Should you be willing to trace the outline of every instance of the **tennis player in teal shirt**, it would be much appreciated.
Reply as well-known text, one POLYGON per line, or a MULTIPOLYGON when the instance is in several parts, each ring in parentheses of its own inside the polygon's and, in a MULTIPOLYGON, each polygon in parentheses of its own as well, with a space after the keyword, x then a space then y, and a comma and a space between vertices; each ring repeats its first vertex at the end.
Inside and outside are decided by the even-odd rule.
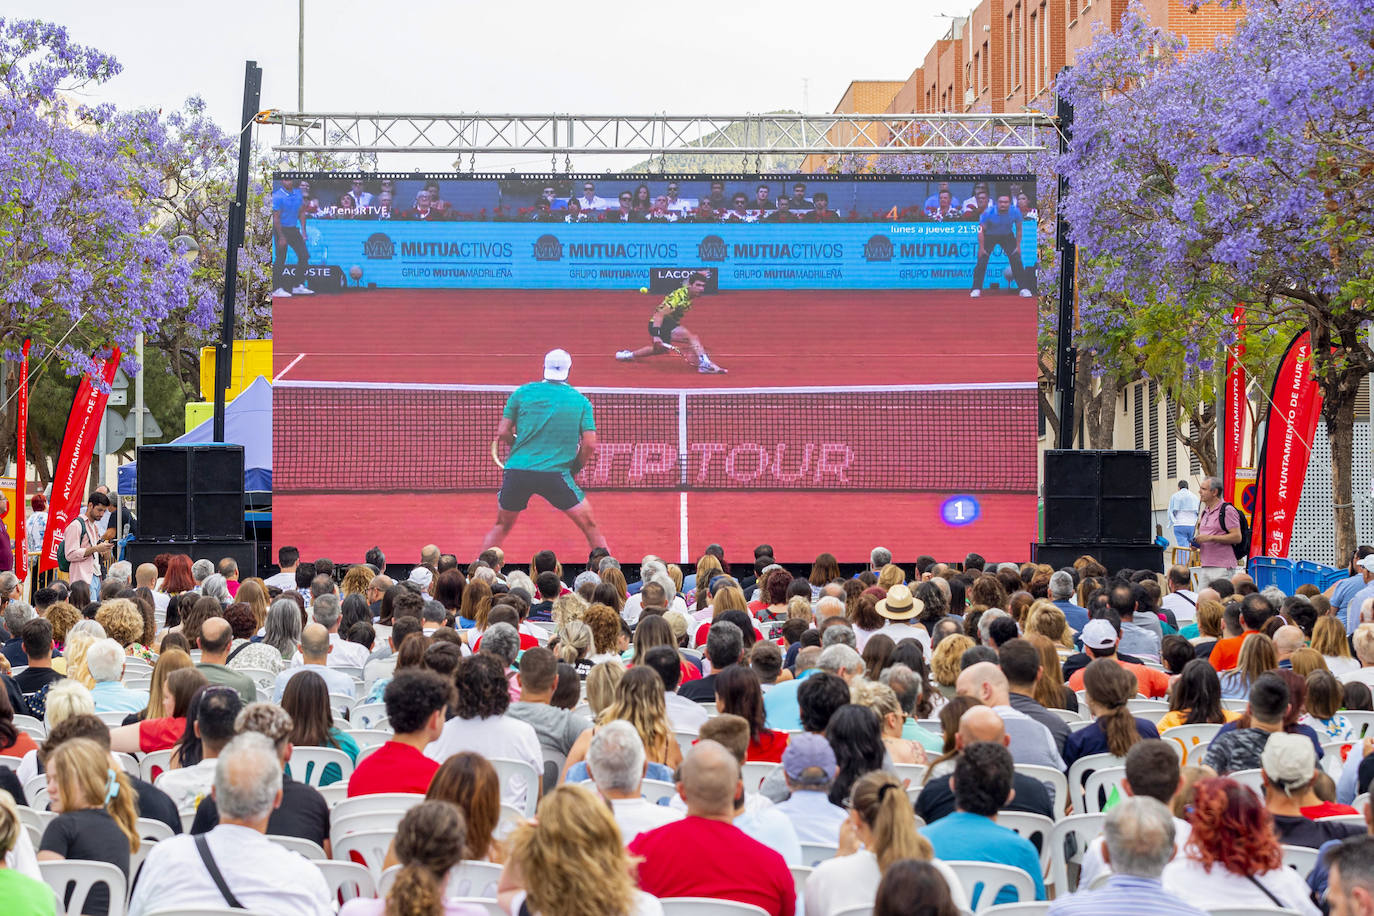
POLYGON ((508 398, 496 434, 497 441, 511 448, 505 462, 496 523, 483 540, 483 549, 500 545, 511 532, 521 512, 527 508, 531 496, 538 495, 573 520, 592 548, 608 546, 585 495, 573 477, 595 453, 596 433, 592 406, 587 398, 566 382, 571 368, 571 354, 558 348, 545 355, 543 380, 522 385, 508 398))

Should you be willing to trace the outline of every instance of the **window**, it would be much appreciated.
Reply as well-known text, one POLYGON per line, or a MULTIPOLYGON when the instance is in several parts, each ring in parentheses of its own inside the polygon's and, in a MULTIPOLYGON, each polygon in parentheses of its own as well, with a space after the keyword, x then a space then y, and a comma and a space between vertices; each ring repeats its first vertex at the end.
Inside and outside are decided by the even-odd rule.
POLYGON ((1048 0, 1040 5, 1041 39, 1041 70, 1040 87, 1044 88, 1050 85, 1051 77, 1050 46, 1051 48, 1049 16, 1047 6, 1048 0))
POLYGON ((1149 392, 1148 407, 1149 447, 1151 458, 1151 469, 1152 479, 1160 480, 1160 452, 1158 410, 1158 383, 1152 380, 1149 384, 1149 392))
POLYGON ((1023 9, 1021 4, 1017 3, 1014 10, 1013 65, 1014 80, 1013 85, 1018 86, 1023 85, 1023 66, 1022 41, 1023 9))
POLYGON ((1166 477, 1171 480, 1177 477, 1178 471, 1178 444, 1176 436, 1177 428, 1175 414, 1175 406, 1172 400, 1166 393, 1165 401, 1166 437, 1165 445, 1166 453, 1166 477))
POLYGON ((1144 384, 1136 384, 1132 389, 1135 395, 1133 416, 1134 434, 1134 449, 1138 451, 1145 449, 1144 400, 1144 384))
POLYGON ((973 60, 973 65, 972 70, 967 80, 968 84, 974 86, 980 93, 982 88, 981 75, 981 52, 975 52, 973 60))
POLYGON ((1032 89, 1032 94, 1036 93, 1040 88, 1039 76, 1040 72, 1039 62, 1041 53, 1039 24, 1038 12, 1031 12, 1030 17, 1030 25, 1031 47, 1028 60, 1031 76, 1028 88, 1032 89))
POLYGON ((982 48, 982 68, 980 82, 980 90, 985 91, 989 88, 990 80, 990 75, 989 71, 990 65, 990 51, 989 42, 985 41, 982 48))

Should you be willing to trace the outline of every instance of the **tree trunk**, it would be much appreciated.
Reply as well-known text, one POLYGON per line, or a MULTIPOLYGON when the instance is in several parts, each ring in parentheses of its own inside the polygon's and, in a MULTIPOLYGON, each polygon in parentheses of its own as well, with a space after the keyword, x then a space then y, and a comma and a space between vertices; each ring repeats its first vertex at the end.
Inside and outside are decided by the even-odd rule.
POLYGON ((1335 554, 1334 563, 1338 565, 1353 555, 1356 548, 1356 529, 1352 495, 1352 480, 1351 476, 1353 452, 1354 398, 1350 397, 1333 412, 1322 409, 1326 415, 1335 520, 1335 554))
POLYGON ((1084 406, 1089 448, 1094 449, 1109 449, 1113 447, 1115 416, 1120 388, 1118 377, 1110 373, 1100 378, 1100 386, 1084 406))

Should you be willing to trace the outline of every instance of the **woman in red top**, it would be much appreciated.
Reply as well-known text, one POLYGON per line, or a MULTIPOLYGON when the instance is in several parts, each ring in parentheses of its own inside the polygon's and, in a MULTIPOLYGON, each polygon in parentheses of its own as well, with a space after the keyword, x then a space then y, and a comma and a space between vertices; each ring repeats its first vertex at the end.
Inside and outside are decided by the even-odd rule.
POLYGON ((181 738, 187 728, 186 715, 196 691, 208 684, 205 675, 193 667, 184 667, 173 671, 166 677, 161 698, 162 716, 145 718, 134 724, 120 726, 111 730, 111 747, 113 751, 126 753, 147 752, 172 748, 181 738))
POLYGON ((732 665, 720 671, 715 679, 716 705, 718 712, 742 717, 750 726, 750 740, 746 753, 746 761, 780 762, 789 739, 787 732, 768 730, 765 725, 766 718, 760 681, 753 670, 743 665, 732 665))
POLYGON ((30 736, 18 728, 13 722, 14 712, 6 689, 0 689, 0 755, 21 758, 31 750, 36 750, 37 746, 30 736))

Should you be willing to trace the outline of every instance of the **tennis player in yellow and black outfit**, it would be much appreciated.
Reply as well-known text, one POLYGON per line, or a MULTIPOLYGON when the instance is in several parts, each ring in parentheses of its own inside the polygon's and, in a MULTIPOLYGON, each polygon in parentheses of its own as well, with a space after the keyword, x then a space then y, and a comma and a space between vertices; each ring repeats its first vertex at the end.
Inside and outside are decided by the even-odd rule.
POLYGON ((685 347, 696 355, 699 373, 725 373, 727 370, 713 363, 705 351, 698 336, 681 324, 681 319, 690 308, 694 299, 704 294, 708 278, 700 273, 694 273, 685 285, 671 292, 664 298, 651 317, 648 328, 652 343, 636 350, 621 350, 616 353, 616 360, 625 361, 660 355, 685 347))

